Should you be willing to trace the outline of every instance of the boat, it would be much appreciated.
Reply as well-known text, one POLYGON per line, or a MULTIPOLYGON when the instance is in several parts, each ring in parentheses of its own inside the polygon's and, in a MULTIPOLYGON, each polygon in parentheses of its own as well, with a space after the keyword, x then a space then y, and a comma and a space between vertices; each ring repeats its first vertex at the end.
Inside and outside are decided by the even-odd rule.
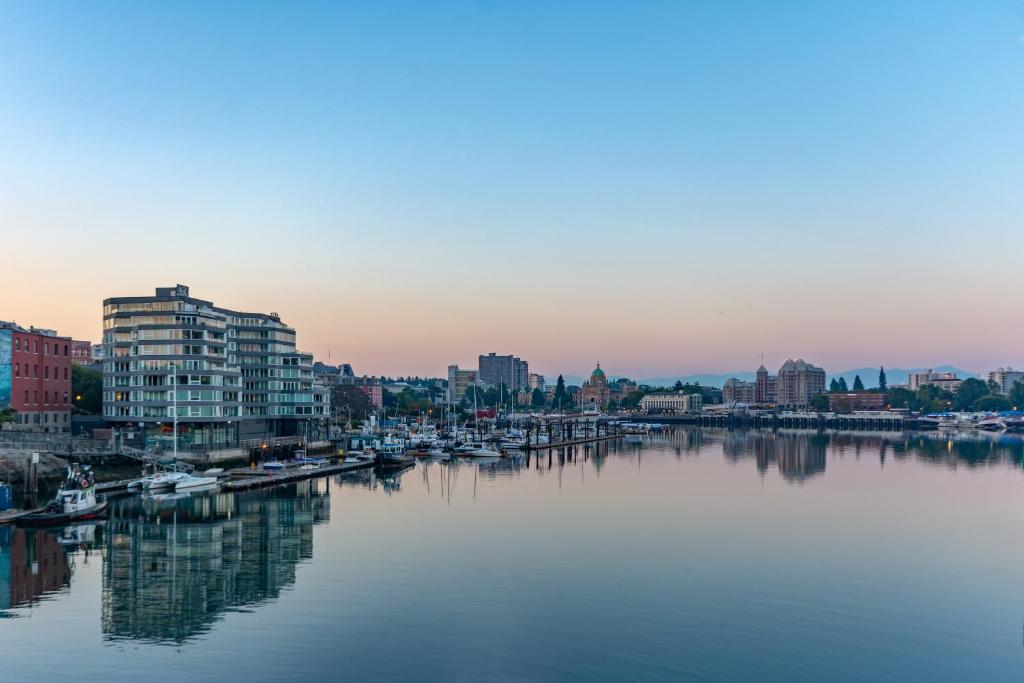
POLYGON ((51 503, 41 511, 24 514, 16 520, 20 526, 41 526, 64 525, 79 521, 101 518, 106 515, 107 501, 98 502, 96 498, 95 482, 91 468, 68 465, 68 474, 51 503))
POLYGON ((211 477, 186 475, 185 479, 178 480, 173 489, 177 492, 207 488, 212 488, 216 486, 218 481, 217 477, 211 477))
POLYGON ((475 442, 469 442, 460 446, 455 449, 455 453, 460 456, 467 457, 499 457, 500 453, 482 442, 477 441, 475 442))
POLYGON ((310 465, 318 467, 327 463, 327 459, 323 457, 309 457, 304 450, 296 451, 295 461, 303 465, 310 465))
POLYGON ((266 461, 261 464, 261 469, 265 470, 274 471, 282 471, 285 467, 285 463, 275 460, 266 461))
POLYGON ((141 488, 147 492, 154 492, 174 489, 179 482, 191 476, 188 473, 176 471, 162 471, 143 478, 141 488))

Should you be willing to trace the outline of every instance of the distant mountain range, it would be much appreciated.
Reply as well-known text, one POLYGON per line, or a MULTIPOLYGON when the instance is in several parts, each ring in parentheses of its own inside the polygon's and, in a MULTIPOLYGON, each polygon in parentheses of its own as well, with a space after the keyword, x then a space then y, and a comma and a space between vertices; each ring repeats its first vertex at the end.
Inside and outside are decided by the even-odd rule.
MULTIPOLYGON (((727 379, 734 377, 746 381, 754 381, 757 372, 735 372, 719 374, 706 373, 667 377, 660 377, 637 379, 637 383, 655 386, 672 386, 678 381, 685 383, 698 383, 704 386, 721 387, 727 379)), ((833 379, 845 378, 847 385, 852 387, 855 377, 859 374, 866 388, 877 387, 879 367, 867 367, 847 370, 837 373, 828 373, 827 378, 829 382, 833 379)), ((910 372, 925 372, 928 368, 886 368, 887 383, 891 385, 906 384, 910 372)), ((950 365, 943 365, 931 368, 935 372, 955 372, 960 378, 977 377, 975 373, 950 365)), ((582 385, 584 378, 576 376, 564 375, 564 379, 567 385, 582 385)), ((546 378, 548 382, 553 384, 555 378, 546 378)), ((615 375, 609 379, 619 379, 615 375)), ((775 370, 768 369, 773 375, 775 370)))

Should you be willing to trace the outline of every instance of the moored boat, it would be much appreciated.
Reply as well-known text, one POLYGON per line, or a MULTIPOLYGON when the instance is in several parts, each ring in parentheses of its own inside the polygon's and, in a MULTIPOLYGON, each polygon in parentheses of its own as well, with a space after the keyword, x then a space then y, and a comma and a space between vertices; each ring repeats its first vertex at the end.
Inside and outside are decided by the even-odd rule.
POLYGON ((79 521, 99 518, 106 515, 107 501, 98 502, 96 498, 95 483, 91 469, 87 467, 80 468, 76 465, 68 467, 68 475, 51 503, 41 511, 28 513, 19 517, 16 522, 22 526, 46 526, 68 524, 79 521))

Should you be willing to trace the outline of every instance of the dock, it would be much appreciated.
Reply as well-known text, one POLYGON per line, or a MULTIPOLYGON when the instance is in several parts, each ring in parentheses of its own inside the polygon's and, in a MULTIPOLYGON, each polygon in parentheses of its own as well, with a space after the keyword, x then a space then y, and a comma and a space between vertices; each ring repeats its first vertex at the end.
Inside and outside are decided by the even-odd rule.
POLYGON ((226 491, 242 491, 273 486, 308 479, 344 473, 373 467, 373 461, 351 463, 340 463, 307 469, 296 467, 286 471, 272 473, 244 468, 238 468, 227 472, 228 480, 221 483, 221 490, 226 491))
POLYGON ((617 434, 604 435, 587 437, 573 438, 553 443, 542 444, 530 443, 524 445, 523 450, 528 451, 532 451, 561 448, 591 443, 608 441, 623 438, 624 434, 617 434))

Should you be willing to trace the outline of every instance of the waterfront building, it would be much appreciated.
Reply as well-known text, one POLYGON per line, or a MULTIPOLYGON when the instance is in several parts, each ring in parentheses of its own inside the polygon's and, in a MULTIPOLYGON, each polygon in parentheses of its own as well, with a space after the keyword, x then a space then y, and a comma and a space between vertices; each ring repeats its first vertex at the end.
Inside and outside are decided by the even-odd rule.
POLYGON ((510 389, 516 390, 527 387, 529 375, 528 362, 511 355, 500 356, 493 353, 485 355, 480 355, 478 361, 478 379, 487 386, 496 386, 503 384, 510 389))
POLYGON ((794 360, 789 359, 781 367, 775 379, 775 393, 774 402, 777 407, 799 409, 808 408, 814 396, 825 392, 826 373, 823 369, 806 362, 802 359, 794 360))
POLYGON ((612 404, 619 405, 624 397, 639 390, 636 383, 624 378, 610 381, 598 362, 595 369, 590 376, 579 389, 579 397, 577 402, 584 407, 595 407, 603 410, 608 409, 612 404))
POLYGON ((723 385, 723 403, 730 404, 740 403, 750 405, 756 403, 755 399, 756 389, 754 382, 745 381, 734 378, 728 378, 723 385))
POLYGON ((678 393, 654 393, 645 395, 640 402, 640 409, 648 413, 683 413, 700 412, 703 407, 702 394, 688 394, 680 392, 678 393))
POLYGON ((466 396, 466 391, 472 386, 479 382, 477 370, 461 370, 458 365, 448 365, 448 378, 447 401, 454 403, 460 401, 466 396))
POLYGON ((846 392, 842 393, 826 393, 829 403, 829 410, 836 413, 848 414, 858 411, 880 411, 885 409, 887 405, 887 395, 883 392, 846 392))
POLYGON ((215 306, 212 302, 192 297, 187 286, 157 288, 154 296, 106 298, 103 311, 105 359, 103 365, 103 411, 108 422, 142 432, 147 445, 171 446, 175 403, 177 407, 179 445, 186 448, 193 446, 231 446, 242 440, 295 435, 316 437, 329 413, 330 390, 314 383, 311 354, 296 350, 296 331, 284 323, 278 314, 243 312, 215 306))
POLYGON ((579 404, 585 407, 594 406, 601 409, 606 409, 611 399, 611 393, 606 374, 601 368, 599 361, 588 380, 584 382, 580 390, 579 404))
POLYGON ((914 392, 924 386, 935 386, 944 391, 955 393, 958 389, 963 380, 959 378, 956 373, 950 372, 934 372, 931 368, 923 372, 912 372, 908 374, 908 388, 914 392))
POLYGON ((763 364, 757 371, 753 382, 730 378, 723 384, 723 399, 724 403, 773 404, 780 408, 795 409, 806 409, 815 395, 824 393, 826 374, 824 370, 801 359, 796 360, 788 359, 780 368, 777 375, 770 376, 763 364))
POLYGON ((70 431, 71 397, 71 338, 58 336, 54 330, 31 327, 26 329, 14 323, 0 321, 0 410, 11 409, 16 412, 16 424, 22 429, 55 433, 70 431))
POLYGON ((1011 367, 1001 367, 988 373, 987 378, 990 385, 995 385, 997 393, 1005 395, 1009 393, 1013 386, 1018 381, 1024 381, 1024 371, 1019 371, 1015 370, 1011 367))

